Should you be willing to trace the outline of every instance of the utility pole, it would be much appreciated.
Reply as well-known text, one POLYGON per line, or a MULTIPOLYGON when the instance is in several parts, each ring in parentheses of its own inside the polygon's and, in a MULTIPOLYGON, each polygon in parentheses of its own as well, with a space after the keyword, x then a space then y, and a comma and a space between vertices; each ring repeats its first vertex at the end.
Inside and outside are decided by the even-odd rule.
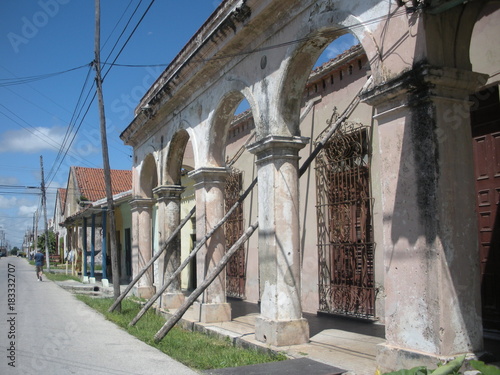
POLYGON ((45 236, 45 249, 46 257, 47 271, 50 271, 50 267, 49 246, 49 240, 48 225, 47 216, 46 199, 46 195, 44 178, 43 159, 42 155, 40 156, 41 176, 41 180, 42 202, 42 206, 44 214, 45 236))
MULTIPOLYGON (((109 229, 110 227, 110 245, 113 285, 114 299, 116 300, 120 295, 120 272, 118 264, 118 257, 116 243, 116 226, 114 212, 114 207, 112 191, 111 176, 107 143, 106 127, 104 105, 102 89, 102 84, 100 58, 100 0, 95 0, 95 56, 94 67, 96 71, 96 84, 100 117, 100 128, 102 149, 104 176, 106 189, 109 229)), ((121 311, 121 305, 117 306, 118 311, 121 311)))

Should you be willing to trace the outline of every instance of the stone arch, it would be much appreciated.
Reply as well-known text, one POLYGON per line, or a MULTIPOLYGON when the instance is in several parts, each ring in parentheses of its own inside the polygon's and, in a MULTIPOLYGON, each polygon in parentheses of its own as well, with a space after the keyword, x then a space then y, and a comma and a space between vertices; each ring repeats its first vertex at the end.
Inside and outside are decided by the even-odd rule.
POLYGON ((472 2, 461 5, 442 11, 436 10, 427 12, 425 20, 425 43, 428 48, 428 63, 435 65, 467 70, 472 70, 469 52, 473 30, 477 20, 482 10, 488 2, 472 2))
POLYGON ((140 191, 140 196, 143 198, 153 198, 153 189, 158 185, 158 181, 157 164, 153 155, 149 154, 145 157, 140 173, 139 185, 140 191))
MULTIPOLYGON (((233 83, 230 91, 225 93, 220 100, 218 106, 211 117, 209 137, 209 156, 208 165, 216 167, 220 167, 225 165, 225 153, 227 137, 227 133, 233 119, 235 111, 240 103, 246 98, 252 111, 257 107, 245 84, 241 81, 231 77, 227 79, 233 83)), ((255 119, 258 118, 253 111, 255 119)))
POLYGON ((497 40, 496 35, 498 32, 498 25, 496 20, 500 19, 500 1, 486 1, 478 14, 471 36, 470 50, 470 58, 473 71, 490 75, 488 85, 498 81, 498 71, 500 63, 500 48, 497 46, 500 44, 497 40), (484 44, 484 40, 491 40, 486 47, 484 44))
POLYGON ((310 73, 315 63, 321 54, 336 38, 349 32, 356 37, 366 53, 371 70, 377 70, 380 62, 380 51, 373 36, 369 30, 359 26, 362 22, 347 12, 335 12, 335 20, 339 23, 332 23, 334 15, 323 14, 314 19, 315 30, 299 37, 306 40, 288 51, 289 60, 283 80, 280 97, 280 105, 282 122, 288 128, 283 130, 288 132, 288 136, 296 136, 300 134, 299 128, 300 110, 302 103, 302 94, 310 73))
POLYGON ((175 133, 170 142, 167 154, 166 161, 165 179, 164 183, 168 185, 181 185, 181 172, 183 164, 183 160, 185 151, 190 138, 188 131, 184 129, 180 129, 175 133))

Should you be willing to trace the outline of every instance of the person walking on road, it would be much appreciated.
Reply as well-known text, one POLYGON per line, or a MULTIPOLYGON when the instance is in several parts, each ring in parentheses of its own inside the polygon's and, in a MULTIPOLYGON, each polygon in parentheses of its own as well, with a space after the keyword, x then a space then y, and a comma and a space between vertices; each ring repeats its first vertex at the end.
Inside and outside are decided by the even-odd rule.
POLYGON ((34 256, 35 263, 37 276, 38 281, 42 281, 42 271, 45 257, 41 249, 39 249, 37 253, 34 256))

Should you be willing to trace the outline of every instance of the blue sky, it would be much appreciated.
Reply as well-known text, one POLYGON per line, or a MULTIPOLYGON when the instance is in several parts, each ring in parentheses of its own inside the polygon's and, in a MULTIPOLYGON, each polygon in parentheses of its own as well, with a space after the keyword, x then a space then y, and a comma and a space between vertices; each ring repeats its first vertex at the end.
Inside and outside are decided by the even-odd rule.
MULTIPOLYGON (((40 206, 40 190, 25 187, 40 187, 40 156, 43 156, 45 176, 47 183, 48 217, 52 217, 56 188, 66 186, 69 168, 73 165, 102 168, 102 160, 98 110, 96 100, 89 106, 90 100, 95 91, 91 86, 96 73, 88 66, 94 58, 94 0, 2 0, 0 7, 0 230, 4 231, 11 246, 20 246, 26 229, 33 226, 33 214, 40 206), (64 72, 41 79, 41 75, 64 72)), ((221 0, 156 0, 117 60, 116 64, 145 65, 164 64, 156 67, 113 67, 106 76, 103 86, 111 169, 131 169, 131 148, 121 142, 119 135, 132 120, 134 108, 147 89, 216 8, 221 0)), ((151 0, 101 0, 101 60, 112 61, 150 4, 151 0), (112 49, 124 28, 125 32, 112 53, 112 49), (138 5, 137 11, 126 28, 126 24, 138 5)), ((343 38, 325 51, 324 58, 331 58, 353 44, 353 37, 343 38)), ((43 220, 39 220, 39 228, 43 228, 43 220)), ((103 66, 104 75, 110 66, 103 66)))

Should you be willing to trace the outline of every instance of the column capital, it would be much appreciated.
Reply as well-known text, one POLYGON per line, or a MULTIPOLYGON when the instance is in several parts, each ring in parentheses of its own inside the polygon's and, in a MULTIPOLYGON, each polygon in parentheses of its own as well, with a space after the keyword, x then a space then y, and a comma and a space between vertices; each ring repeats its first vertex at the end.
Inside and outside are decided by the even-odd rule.
POLYGON ((153 193, 157 198, 158 201, 173 199, 179 199, 181 194, 183 193, 185 189, 183 186, 177 185, 163 185, 157 187, 153 189, 153 193))
POLYGON ((397 77, 381 84, 372 87, 361 94, 361 100, 367 104, 387 110, 400 106, 415 106, 430 99, 434 99, 445 98, 453 100, 468 100, 468 96, 486 83, 488 76, 484 74, 471 71, 447 67, 437 67, 426 64, 422 64, 408 71, 404 72, 397 77))
POLYGON ((224 167, 203 167, 192 171, 188 175, 189 177, 194 179, 197 184, 204 183, 225 182, 226 178, 228 174, 228 169, 224 167))
POLYGON ((131 200, 129 203, 131 207, 131 212, 135 211, 150 210, 151 208, 154 204, 155 203, 153 199, 149 198, 138 198, 131 200))
POLYGON ((291 158, 298 159, 298 152, 309 143, 309 138, 296 136, 291 137, 287 136, 269 135, 262 139, 247 146, 248 151, 256 155, 257 157, 257 163, 261 163, 265 161, 276 159, 291 158))

